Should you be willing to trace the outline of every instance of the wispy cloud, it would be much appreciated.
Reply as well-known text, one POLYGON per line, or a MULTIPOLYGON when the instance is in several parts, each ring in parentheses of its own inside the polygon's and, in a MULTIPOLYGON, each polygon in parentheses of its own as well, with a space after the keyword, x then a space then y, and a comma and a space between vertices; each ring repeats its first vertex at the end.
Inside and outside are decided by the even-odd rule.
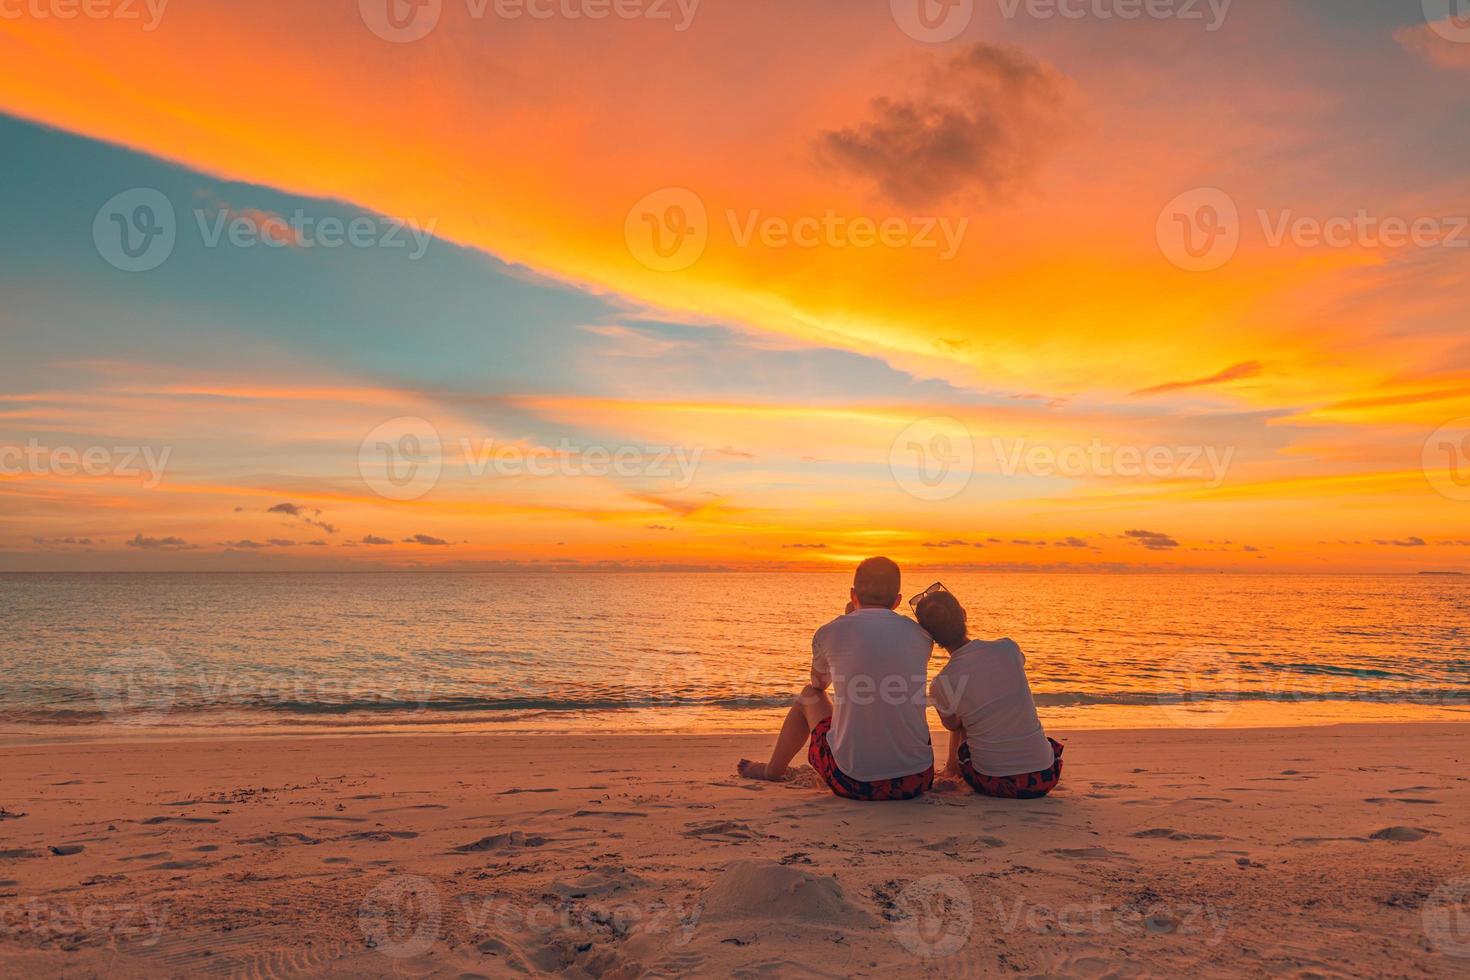
POLYGON ((1183 390, 1217 385, 1258 376, 1263 371, 1263 365, 1255 360, 1236 364, 1214 374, 1192 380, 1171 382, 1137 390, 1132 393, 1135 397, 1148 396, 1183 390))

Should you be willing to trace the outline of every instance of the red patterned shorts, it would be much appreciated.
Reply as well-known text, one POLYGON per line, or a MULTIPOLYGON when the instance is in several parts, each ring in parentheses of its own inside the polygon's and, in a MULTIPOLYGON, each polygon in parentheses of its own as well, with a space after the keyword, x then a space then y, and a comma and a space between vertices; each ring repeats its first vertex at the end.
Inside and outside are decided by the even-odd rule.
POLYGON ((964 779, 977 793, 994 797, 1018 799, 1034 799, 1046 796, 1059 782, 1062 772, 1063 745, 1049 738, 1055 757, 1054 762, 1050 768, 1038 772, 999 777, 982 774, 973 768, 968 744, 962 744, 958 750, 964 779))
POLYGON ((834 758, 827 737, 831 727, 831 718, 821 720, 811 733, 808 757, 810 763, 837 796, 859 801, 892 801, 912 799, 929 790, 933 785, 934 771, 932 766, 924 772, 908 776, 869 782, 854 779, 841 771, 834 758))

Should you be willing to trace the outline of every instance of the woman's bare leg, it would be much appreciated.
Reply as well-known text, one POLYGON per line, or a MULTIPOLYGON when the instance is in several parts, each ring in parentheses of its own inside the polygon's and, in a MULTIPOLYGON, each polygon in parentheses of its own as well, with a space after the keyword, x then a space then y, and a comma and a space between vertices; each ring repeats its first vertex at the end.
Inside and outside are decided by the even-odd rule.
POLYGON ((944 775, 958 778, 961 774, 961 764, 959 758, 959 749, 966 739, 966 734, 963 728, 949 732, 949 737, 947 761, 944 771, 944 775))
POLYGON ((792 761, 806 744, 812 730, 823 720, 831 717, 834 708, 826 691, 808 685, 791 705, 768 762, 764 764, 741 759, 737 768, 741 775, 751 779, 779 780, 784 777, 792 761))

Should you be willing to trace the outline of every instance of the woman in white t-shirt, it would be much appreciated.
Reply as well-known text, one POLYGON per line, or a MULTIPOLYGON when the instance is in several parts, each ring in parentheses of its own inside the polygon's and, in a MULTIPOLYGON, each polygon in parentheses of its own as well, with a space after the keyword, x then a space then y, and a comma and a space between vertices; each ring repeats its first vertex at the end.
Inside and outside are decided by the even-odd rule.
POLYGON ((962 777, 978 793, 998 797, 1028 799, 1044 797, 1056 786, 1061 776, 1063 746, 1044 733, 1025 672, 1025 658, 1017 644, 1008 638, 991 641, 969 639, 966 613, 953 594, 937 584, 913 600, 917 621, 951 657, 931 686, 930 698, 944 727, 950 731, 949 761, 945 774, 962 777))

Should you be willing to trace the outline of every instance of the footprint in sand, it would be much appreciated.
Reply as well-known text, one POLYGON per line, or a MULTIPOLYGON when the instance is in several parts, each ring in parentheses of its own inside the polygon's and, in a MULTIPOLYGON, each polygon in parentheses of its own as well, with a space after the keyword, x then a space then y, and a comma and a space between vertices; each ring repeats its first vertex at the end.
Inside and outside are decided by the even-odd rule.
POLYGON ((920 849, 945 853, 957 853, 961 854, 977 851, 983 848, 991 849, 1005 847, 1005 841, 992 836, 968 836, 962 837, 952 836, 933 843, 919 845, 920 849))
POLYGON ((1398 842, 1415 842, 1420 841, 1430 836, 1440 836, 1437 832, 1421 828, 1402 826, 1393 826, 1376 831, 1370 835, 1371 839, 1398 842))
POLYGON ((15 860, 41 857, 40 852, 32 849, 23 849, 0 850, 0 860, 15 860))
POLYGON ((380 830, 378 831, 359 831, 331 838, 335 841, 363 841, 386 842, 397 839, 402 840, 414 839, 419 836, 418 832, 406 831, 394 831, 380 830))
POLYGON ((126 856, 120 857, 119 860, 124 862, 165 859, 171 857, 171 852, 167 851, 161 851, 159 852, 151 852, 143 854, 126 856))
POLYGON ((1402 797, 1374 797, 1372 798, 1366 798, 1364 802, 1381 805, 1381 804, 1394 803, 1428 805, 1433 805, 1440 804, 1442 801, 1434 799, 1424 798, 1402 797))
POLYGON ((528 835, 518 830, 484 837, 471 843, 453 847, 453 851, 463 853, 494 851, 525 847, 540 847, 550 842, 549 838, 536 835, 528 835))
POLYGON ((1167 828, 1153 828, 1148 830, 1132 833, 1131 837, 1143 839, 1167 839, 1177 841, 1189 841, 1193 840, 1206 841, 1216 841, 1225 839, 1222 835, 1203 833, 1195 834, 1187 833, 1167 828))
POLYGON ((551 793, 558 792, 557 788, 549 787, 543 788, 512 788, 494 795, 514 795, 528 793, 551 793))
POLYGON ((746 823, 734 821, 712 821, 686 824, 687 829, 683 832, 684 836, 710 840, 738 841, 758 839, 767 836, 753 829, 746 823))
POLYGON ((590 873, 575 881, 555 881, 548 886, 547 891, 554 896, 569 899, 580 899, 602 897, 621 891, 634 889, 648 882, 637 875, 618 869, 590 873))
POLYGON ((276 847, 293 844, 316 845, 322 842, 318 839, 302 833, 273 833, 266 835, 252 838, 242 839, 237 843, 261 845, 276 847))
POLYGON ((1129 855, 1098 846, 1085 848, 1073 848, 1051 849, 1044 851, 1044 853, 1073 860, 1117 860, 1134 861, 1129 855))

